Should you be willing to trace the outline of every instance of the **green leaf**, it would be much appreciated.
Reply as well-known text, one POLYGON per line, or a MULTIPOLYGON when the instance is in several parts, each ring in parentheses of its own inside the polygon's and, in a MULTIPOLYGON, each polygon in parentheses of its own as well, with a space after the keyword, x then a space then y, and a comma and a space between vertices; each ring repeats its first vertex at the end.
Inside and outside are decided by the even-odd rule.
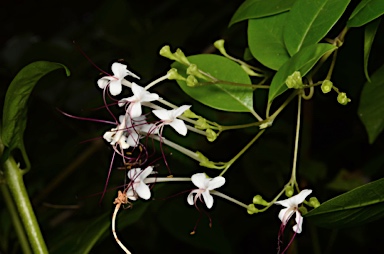
POLYGON ((273 15, 278 14, 282 12, 288 11, 296 0, 271 0, 267 1, 263 0, 247 0, 239 7, 233 16, 229 24, 229 26, 244 20, 251 19, 260 18, 273 15))
POLYGON ((370 143, 373 143, 384 128, 384 80, 384 64, 371 76, 371 82, 365 82, 360 98, 360 104, 358 110, 358 114, 365 127, 367 131, 370 143))
POLYGON ((284 43, 283 36, 283 29, 288 12, 281 14, 263 18, 259 19, 250 19, 248 22, 248 41, 249 47, 253 56, 261 63, 267 67, 277 71, 290 57, 284 43))
MULTIPOLYGON (((195 87, 191 87, 187 86, 186 82, 177 80, 178 83, 184 92, 196 100, 206 105, 216 109, 233 112, 253 112, 253 92, 252 88, 227 84, 211 84, 195 87)), ((250 78, 238 64, 222 56, 206 54, 190 56, 187 58, 191 63, 196 64, 198 68, 210 74, 216 78, 221 80, 244 84, 251 84, 250 78)), ((179 70, 177 72, 186 77, 186 66, 180 64, 176 62, 171 66, 179 70)))
POLYGON ((64 65, 57 63, 42 61, 38 61, 25 66, 16 76, 11 83, 7 91, 4 104, 1 138, 5 146, 6 146, 11 150, 18 147, 21 151, 25 160, 27 161, 23 141, 23 134, 26 126, 27 118, 27 103, 29 96, 39 79, 45 75, 59 68, 64 68, 68 77, 70 74, 69 70, 64 65))
POLYGON ((350 1, 351 0, 314 0, 310 1, 306 0, 297 0, 293 6, 286 20, 286 24, 284 28, 284 40, 289 53, 293 55, 302 48, 316 43, 323 39, 330 30, 343 14, 350 1))
POLYGON ((325 202, 317 208, 303 216, 319 226, 330 228, 338 228, 351 226, 355 226, 370 222, 384 217, 384 177, 382 179, 366 184, 350 191, 325 202))
POLYGON ((369 82, 370 80, 370 79, 368 71, 368 62, 371 49, 377 30, 381 20, 381 18, 370 23, 365 27, 364 40, 364 72, 366 77, 369 82))
POLYGON ((351 15, 347 23, 348 28, 349 27, 358 27, 362 26, 375 19, 384 14, 384 1, 382 0, 362 0, 355 9, 351 15))
POLYGON ((319 43, 321 44, 316 44, 303 48, 290 59, 280 68, 276 74, 273 79, 270 87, 268 100, 270 102, 279 95, 286 91, 288 88, 285 83, 288 76, 293 74, 296 71, 300 71, 303 78, 324 54, 330 53, 338 47, 330 44, 319 43))

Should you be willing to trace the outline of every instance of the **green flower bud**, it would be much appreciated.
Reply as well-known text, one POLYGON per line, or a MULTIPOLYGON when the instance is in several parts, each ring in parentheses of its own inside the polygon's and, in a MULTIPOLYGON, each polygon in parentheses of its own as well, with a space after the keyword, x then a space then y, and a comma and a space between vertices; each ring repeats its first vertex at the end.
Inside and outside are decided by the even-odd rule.
POLYGON ((308 211, 306 207, 302 206, 298 208, 300 209, 299 210, 302 215, 306 215, 304 214, 308 213, 308 211))
POLYGON ((190 64, 190 63, 187 58, 184 54, 181 49, 177 49, 175 53, 174 54, 175 57, 181 61, 179 62, 182 62, 188 65, 190 64))
POLYGON ((255 197, 254 195, 253 202, 254 204, 263 205, 263 206, 267 206, 269 205, 268 202, 267 202, 263 199, 261 195, 256 195, 255 197))
POLYGON ((290 88, 299 89, 303 87, 302 79, 301 74, 299 71, 295 71, 292 75, 288 76, 285 82, 288 88, 290 88))
POLYGON ((258 213, 259 210, 256 208, 254 204, 249 204, 247 210, 248 214, 253 215, 251 214, 258 213))
POLYGON ((225 40, 223 39, 221 39, 214 42, 215 49, 216 47, 220 52, 221 54, 225 56, 227 55, 226 51, 224 47, 225 40))
POLYGON ((256 76, 260 77, 261 75, 255 72, 246 65, 244 64, 242 64, 241 67, 249 76, 256 76))
POLYGON ((185 112, 184 110, 183 116, 187 117, 188 118, 195 118, 193 119, 198 118, 200 117, 197 115, 189 109, 188 108, 185 112))
POLYGON ((176 68, 174 68, 170 69, 167 73, 168 75, 168 79, 171 80, 180 80, 184 81, 187 79, 185 78, 179 74, 178 73, 176 68))
POLYGON ((205 80, 209 80, 204 75, 199 72, 199 69, 198 69, 196 64, 190 64, 186 71, 188 73, 186 74, 192 75, 205 80))
POLYGON ((347 99, 346 93, 339 93, 337 99, 337 100, 341 105, 345 105, 349 102, 351 101, 348 97, 347 99))
POLYGON ((202 166, 209 168, 216 168, 216 165, 212 162, 200 152, 198 151, 195 152, 195 153, 197 156, 199 160, 199 165, 202 166))
POLYGON ((192 75, 189 75, 186 80, 187 86, 191 87, 195 87, 199 85, 199 83, 197 79, 192 75))
POLYGON ((285 189, 285 194, 288 198, 292 197, 292 196, 294 192, 294 190, 292 186, 286 186, 285 189))
POLYGON ((198 129, 204 129, 202 130, 209 128, 209 124, 207 124, 206 119, 200 117, 196 122, 195 126, 194 127, 198 129))
POLYGON ((206 129, 206 132, 208 141, 212 142, 216 140, 217 136, 216 132, 215 132, 211 129, 207 128, 209 129, 206 129))
POLYGON ((320 204, 320 203, 316 197, 311 197, 309 201, 310 205, 315 208, 316 208, 321 205, 320 204))
POLYGON ((162 56, 176 61, 178 59, 171 53, 169 45, 166 45, 162 47, 159 53, 162 56))
POLYGON ((324 94, 328 93, 332 90, 333 84, 330 80, 325 80, 322 82, 321 89, 324 94))

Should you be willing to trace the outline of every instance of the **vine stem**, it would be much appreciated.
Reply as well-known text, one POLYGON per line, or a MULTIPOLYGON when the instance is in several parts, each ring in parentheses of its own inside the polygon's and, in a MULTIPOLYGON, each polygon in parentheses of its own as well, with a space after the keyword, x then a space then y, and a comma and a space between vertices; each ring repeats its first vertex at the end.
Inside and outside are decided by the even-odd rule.
POLYGON ((297 163, 298 152, 299 146, 299 140, 301 117, 301 104, 302 98, 301 94, 299 95, 298 96, 298 103, 297 122, 296 126, 295 143, 292 170, 290 182, 294 184, 298 192, 300 192, 296 179, 297 163))
POLYGON ((48 251, 42 235, 35 215, 25 186, 22 178, 23 172, 18 166, 14 159, 10 156, 5 162, 2 166, 5 180, 9 188, 12 197, 15 203, 17 211, 20 217, 29 242, 31 246, 33 253, 48 254, 48 251))
POLYGON ((118 238, 116 232, 115 226, 116 218, 118 212, 120 208, 121 204, 127 204, 128 202, 126 194, 120 191, 118 191, 118 196, 115 200, 113 204, 116 204, 114 212, 112 218, 112 232, 114 236, 116 241, 121 248, 127 254, 131 254, 131 253, 118 238))

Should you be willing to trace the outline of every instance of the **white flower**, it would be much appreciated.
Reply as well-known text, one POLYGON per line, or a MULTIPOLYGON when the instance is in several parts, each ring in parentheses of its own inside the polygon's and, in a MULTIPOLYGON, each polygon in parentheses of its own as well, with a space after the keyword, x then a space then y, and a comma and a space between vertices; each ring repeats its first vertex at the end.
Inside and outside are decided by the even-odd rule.
POLYGON ((127 174, 129 179, 131 180, 131 182, 126 194, 129 199, 132 200, 137 200, 138 197, 147 200, 149 199, 151 195, 149 187, 146 185, 144 181, 147 177, 147 176, 151 174, 153 170, 153 166, 149 166, 143 170, 139 169, 141 168, 136 168, 129 170, 127 174))
POLYGON ((99 87, 102 89, 109 85, 109 90, 112 96, 113 95, 117 95, 121 93, 122 89, 122 80, 123 80, 125 76, 129 75, 138 79, 140 79, 138 76, 128 70, 127 71, 127 66, 123 64, 115 62, 116 63, 113 63, 111 68, 114 76, 107 76, 100 78, 97 82, 99 87))
POLYGON ((169 125, 175 129, 178 133, 184 136, 185 136, 187 132, 187 128, 183 120, 177 119, 178 116, 182 115, 185 111, 191 107, 190 105, 184 105, 176 109, 170 110, 161 109, 159 110, 154 110, 152 111, 157 117, 161 119, 164 125, 169 125))
POLYGON ((107 131, 103 136, 103 138, 107 141, 113 146, 117 144, 121 147, 119 148, 125 149, 129 148, 128 137, 126 136, 127 132, 127 130, 126 117, 122 115, 119 118, 120 123, 116 128, 112 128, 111 131, 107 131))
POLYGON ((119 101, 119 106, 123 106, 126 102, 130 102, 130 104, 128 108, 129 113, 132 118, 141 116, 142 112, 141 106, 141 102, 149 102, 154 101, 159 99, 159 97, 157 94, 149 92, 142 87, 132 82, 132 91, 134 95, 130 97, 126 98, 123 99, 119 101))
POLYGON ((198 187, 198 189, 192 190, 189 194, 187 198, 187 202, 191 205, 196 204, 196 201, 198 197, 200 201, 202 201, 201 196, 202 196, 207 207, 207 208, 211 208, 213 205, 213 198, 210 193, 210 191, 220 187, 224 185, 225 183, 225 178, 221 176, 218 176, 214 178, 210 178, 204 173, 199 173, 192 175, 191 180, 196 187, 198 187), (193 197, 194 192, 195 193, 196 193, 195 197, 193 197))
POLYGON ((296 217, 295 220, 297 224, 293 226, 293 231, 297 233, 301 233, 302 232, 302 228, 303 218, 298 208, 299 204, 303 203, 306 197, 312 193, 312 190, 306 189, 304 189, 298 194, 287 199, 275 202, 275 204, 278 204, 284 206, 285 208, 281 210, 278 216, 279 218, 282 222, 284 226, 285 226, 293 214, 296 213, 296 217))

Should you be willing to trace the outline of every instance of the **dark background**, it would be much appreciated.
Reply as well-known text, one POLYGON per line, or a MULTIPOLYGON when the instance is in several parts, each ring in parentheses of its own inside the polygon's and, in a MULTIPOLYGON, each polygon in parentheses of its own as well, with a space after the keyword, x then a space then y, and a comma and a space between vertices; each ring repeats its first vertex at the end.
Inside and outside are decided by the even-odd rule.
MULTIPOLYGON (((124 59, 130 70, 138 74, 143 84, 162 75, 169 69, 170 61, 159 56, 158 52, 163 45, 169 44, 173 50, 180 46, 186 54, 215 53, 212 42, 225 37, 228 52, 241 58, 246 46, 246 21, 227 29, 230 18, 242 1, 209 0, 183 1, 174 0, 168 1, 1 1, 0 6, 0 102, 4 98, 6 89, 12 79, 22 67, 34 61, 43 60, 61 63, 71 69, 71 76, 66 78, 63 71, 57 71, 43 78, 34 91, 29 102, 28 126, 25 135, 25 143, 33 168, 24 178, 51 253, 68 253, 73 244, 72 236, 79 234, 102 214, 114 209, 112 203, 125 174, 114 167, 105 198, 99 203, 105 182, 112 153, 108 145, 101 138, 102 134, 112 127, 103 124, 78 120, 63 116, 58 109, 76 116, 112 120, 104 109, 95 110, 103 105, 101 90, 95 85, 100 72, 82 54, 78 47, 101 69, 109 71, 109 65, 118 59, 124 59), (77 205, 77 209, 59 209, 48 205, 77 205)), ((337 104, 336 99, 317 92, 313 100, 304 103, 299 172, 300 187, 313 189, 320 201, 324 201, 358 185, 383 176, 383 140, 382 136, 372 145, 368 144, 364 128, 356 114, 360 92, 365 81, 362 70, 362 45, 362 29, 355 29, 347 35, 345 44, 340 52, 333 81, 353 99, 346 108, 337 104)), ((156 200, 151 201, 141 218, 135 223, 124 228, 118 227, 130 214, 130 210, 121 210, 117 226, 120 239, 135 253, 275 253, 280 222, 277 217, 279 207, 273 207, 265 213, 251 216, 242 209, 216 197, 214 206, 207 215, 202 204, 199 211, 186 203, 186 192, 194 187, 190 184, 155 185, 153 192, 156 200), (198 222, 196 235, 189 235, 198 222), (207 227, 212 218, 213 228, 207 227)), ((227 173, 227 185, 221 190, 245 203, 251 203, 253 195, 262 194, 269 201, 289 178, 293 146, 296 106, 293 102, 261 139, 227 173)), ((313 253, 314 246, 320 246, 321 253, 359 252, 370 253, 383 252, 380 246, 382 221, 362 227, 343 230, 319 229, 305 221, 303 233, 294 241, 301 253, 313 253)), ((223 134, 213 145, 191 133, 189 140, 174 136, 172 130, 165 134, 171 139, 180 142, 193 150, 201 151, 214 161, 229 161, 252 137, 256 130, 243 130, 223 134)), ((226 125, 250 122, 251 118, 245 114, 230 114, 207 109, 182 93, 175 82, 167 82, 154 89, 163 97, 177 104, 192 104, 194 109, 205 117, 226 125)), ((194 172, 206 172, 214 176, 218 172, 203 169, 185 157, 165 147, 165 154, 175 176, 189 176, 194 172)), ((0 253, 20 253, 19 247, 2 200, 1 201, 0 253)), ((121 253, 110 231, 90 253, 121 253)), ((255 103, 261 111, 266 93, 257 93, 255 103)), ((371 71, 381 64, 379 54, 372 54, 371 71)), ((374 52, 382 52, 382 37, 374 43, 374 52)), ((167 174, 164 163, 160 159, 157 169, 160 173, 167 174)), ((137 207, 149 203, 138 201, 137 207)), ((287 233, 285 243, 292 237, 287 233)))

